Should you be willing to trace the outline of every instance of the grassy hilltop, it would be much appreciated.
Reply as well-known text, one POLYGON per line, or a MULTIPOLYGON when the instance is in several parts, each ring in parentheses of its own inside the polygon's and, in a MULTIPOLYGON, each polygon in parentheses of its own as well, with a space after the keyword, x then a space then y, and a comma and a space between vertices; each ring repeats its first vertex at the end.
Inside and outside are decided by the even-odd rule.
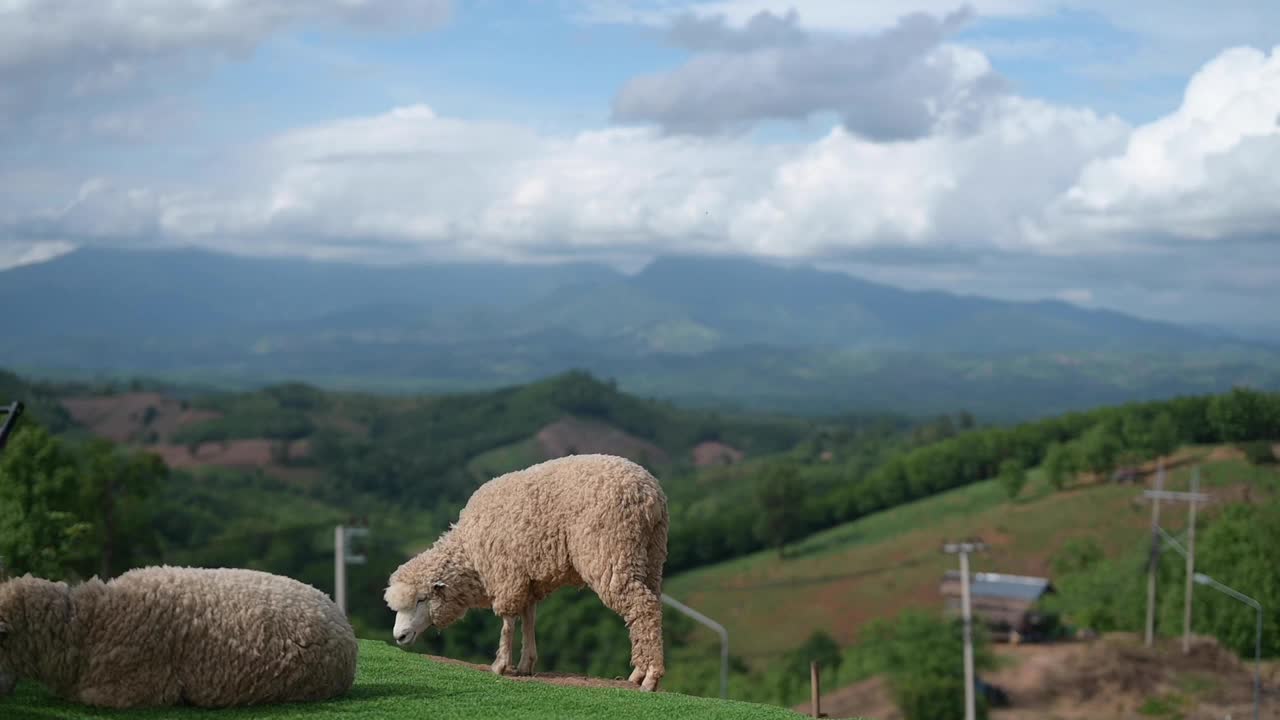
POLYGON ((524 720, 582 718, 653 720, 677 718, 684 720, 785 720, 798 715, 782 708, 667 693, 642 693, 636 690, 601 687, 571 687, 497 677, 485 671, 426 659, 379 642, 364 640, 361 645, 356 684, 346 697, 330 702, 227 709, 211 712, 203 709, 177 708, 119 711, 88 708, 58 700, 31 683, 20 683, 15 696, 0 702, 0 715, 15 720, 78 720, 92 718, 131 720, 184 720, 188 718, 259 718, 266 720, 365 718, 372 720, 476 720, 524 720))

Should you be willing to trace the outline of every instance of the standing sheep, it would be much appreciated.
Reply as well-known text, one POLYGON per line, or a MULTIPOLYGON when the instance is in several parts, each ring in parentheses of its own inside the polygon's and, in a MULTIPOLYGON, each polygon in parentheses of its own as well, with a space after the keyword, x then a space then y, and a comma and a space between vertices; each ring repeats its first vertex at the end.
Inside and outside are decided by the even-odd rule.
POLYGON ((597 454, 562 457, 494 478, 476 490, 460 513, 458 521, 428 549, 400 566, 391 576, 384 597, 390 609, 397 613, 393 633, 398 645, 408 646, 430 625, 441 629, 460 619, 469 608, 490 607, 503 621, 493 673, 510 673, 515 620, 522 619, 522 653, 516 673, 531 674, 537 657, 534 627, 536 604, 561 586, 588 586, 627 623, 632 644, 630 681, 652 692, 665 672, 660 601, 663 568, 667 554, 668 518, 666 498, 657 480, 639 465, 621 457, 597 454))
POLYGON ((252 570, 161 567, 131 570, 106 583, 97 578, 72 586, 27 575, 0 584, 0 695, 9 695, 20 676, 36 680, 64 699, 96 706, 122 708, 184 704, 209 707, 321 700, 346 694, 354 680, 358 646, 352 628, 333 602, 321 591, 290 578, 252 570))

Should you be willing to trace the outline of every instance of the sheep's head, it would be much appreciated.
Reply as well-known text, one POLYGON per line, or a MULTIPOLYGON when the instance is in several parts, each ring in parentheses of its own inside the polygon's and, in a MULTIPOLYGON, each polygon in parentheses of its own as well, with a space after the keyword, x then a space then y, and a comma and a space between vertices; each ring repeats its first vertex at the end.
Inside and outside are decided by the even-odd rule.
POLYGON ((69 612, 68 586, 27 575, 0 583, 0 698, 12 693, 19 677, 22 659, 38 641, 31 637, 32 632, 43 628, 56 629, 66 625, 69 612))
POLYGON ((401 566, 391 577, 383 597, 389 608, 397 613, 392 633, 399 646, 411 645, 429 626, 444 628, 460 619, 469 607, 468 585, 462 572, 451 563, 448 557, 429 550, 401 566))

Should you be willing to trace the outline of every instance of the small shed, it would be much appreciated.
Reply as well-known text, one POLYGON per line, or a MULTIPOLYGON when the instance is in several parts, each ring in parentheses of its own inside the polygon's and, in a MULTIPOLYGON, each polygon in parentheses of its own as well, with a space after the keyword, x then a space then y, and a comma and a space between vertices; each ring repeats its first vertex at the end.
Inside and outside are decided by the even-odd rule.
MULTIPOLYGON (((1021 639, 1036 639, 1043 636, 1052 628, 1055 618, 1039 609, 1038 604, 1043 597, 1056 591, 1049 579, 1040 577, 993 573, 971 573, 970 594, 971 610, 975 620, 983 622, 994 638, 1015 642, 1021 639)), ((961 576, 957 569, 945 573, 940 589, 948 616, 960 617, 962 610, 961 576)))

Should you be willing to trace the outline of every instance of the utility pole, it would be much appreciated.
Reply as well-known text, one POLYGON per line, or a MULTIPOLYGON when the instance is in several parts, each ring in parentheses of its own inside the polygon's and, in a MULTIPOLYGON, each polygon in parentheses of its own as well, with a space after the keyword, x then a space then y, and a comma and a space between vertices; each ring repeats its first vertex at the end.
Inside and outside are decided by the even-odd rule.
POLYGON ((352 537, 367 536, 369 531, 367 527, 349 527, 342 525, 336 525, 334 539, 335 543, 334 554, 335 587, 334 598, 335 603, 344 615, 347 615, 346 594, 346 564, 362 564, 368 561, 365 555, 351 554, 347 540, 352 537))
POLYGON ((1195 545, 1196 513, 1197 503, 1194 497, 1198 492, 1200 470, 1198 465, 1193 472, 1190 490, 1192 497, 1188 503, 1189 508, 1188 529, 1188 553, 1186 559, 1186 576, 1184 610, 1184 631, 1182 648, 1184 655, 1190 654, 1193 591, 1195 563, 1195 545))
POLYGON ((943 550, 949 554, 959 554, 962 595, 962 605, 964 648, 965 700, 965 720, 976 720, 975 696, 975 683, 973 662, 972 627, 970 592, 969 553, 985 551, 986 545, 979 538, 969 541, 945 544, 943 550))
POLYGON ((1144 491, 1142 497, 1153 501, 1153 538, 1148 580, 1148 600, 1147 611, 1146 644, 1149 648, 1153 645, 1155 605, 1155 581, 1162 536, 1166 535, 1158 522, 1158 507, 1161 500, 1181 501, 1189 503, 1188 550, 1177 549, 1186 558, 1187 582, 1184 606, 1184 622, 1183 653, 1190 654, 1190 642, 1192 589, 1192 579, 1194 575, 1194 534, 1197 503, 1209 502, 1210 496, 1199 491, 1199 466, 1193 470, 1191 492, 1168 491, 1163 489, 1163 463, 1161 463, 1157 474, 1157 489, 1144 491))
MULTIPOLYGON (((1160 500, 1159 496, 1154 496, 1152 504, 1152 517, 1151 526, 1152 538, 1148 566, 1147 607, 1145 629, 1145 645, 1150 648, 1153 644, 1156 585, 1156 580, 1160 551, 1160 531, 1159 518, 1160 500)), ((1163 491, 1165 471, 1162 457, 1158 462, 1156 482, 1156 493, 1163 491)), ((1148 497, 1145 492, 1143 497, 1148 497)))

